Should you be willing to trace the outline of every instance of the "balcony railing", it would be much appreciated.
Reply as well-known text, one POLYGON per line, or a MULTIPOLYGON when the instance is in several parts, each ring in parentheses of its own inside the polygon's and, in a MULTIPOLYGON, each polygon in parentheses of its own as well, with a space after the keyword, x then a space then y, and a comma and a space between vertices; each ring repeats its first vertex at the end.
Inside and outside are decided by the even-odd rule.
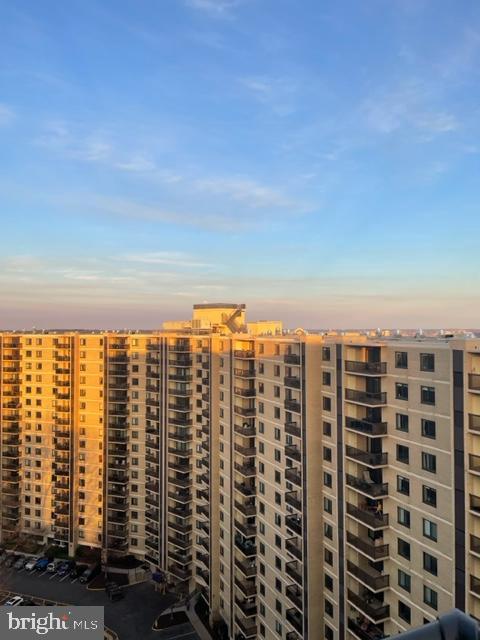
POLYGON ((369 406, 378 406, 385 405, 387 401, 387 396, 386 392, 370 392, 346 388, 345 391, 345 400, 369 406))
POLYGON ((235 616, 235 620, 237 624, 241 630, 245 638, 253 637, 257 637, 257 626, 249 620, 235 616))
POLYGON ((473 414, 469 414, 469 429, 476 431, 480 431, 480 415, 473 414))
POLYGON ((293 483, 301 487, 302 483, 300 471, 296 468, 287 468, 285 471, 285 477, 288 481, 293 483))
POLYGON ((291 353, 285 353, 284 356, 284 362, 285 364, 296 365, 300 365, 301 361, 300 355, 291 353))
POLYGON ((480 538, 472 534, 470 534, 470 549, 472 552, 480 555, 480 538))
POLYGON ((468 384, 469 390, 476 391, 480 391, 480 374, 469 374, 468 379, 468 384))
POLYGON ((303 633, 303 618, 302 614, 298 612, 296 608, 291 608, 286 611, 286 619, 299 633, 303 633))
POLYGON ((363 375, 372 375, 377 376, 386 374, 387 367, 386 362, 368 362, 345 360, 345 372, 363 375))
POLYGON ((360 624, 353 619, 348 617, 348 628, 361 640, 378 640, 385 637, 385 636, 381 629, 372 623, 364 623, 360 624))
POLYGON ((470 471, 472 471, 476 473, 480 473, 480 456, 469 454, 469 467, 470 471))
POLYGON ((387 432, 387 422, 372 422, 365 420, 361 420, 346 416, 345 423, 346 428, 366 435, 375 436, 385 435, 387 432))
POLYGON ((297 516, 292 514, 285 517, 285 523, 286 527, 287 527, 294 531, 299 535, 302 535, 302 520, 301 518, 297 516))
POLYGON ((389 551, 389 544, 376 544, 373 540, 369 542, 370 539, 367 535, 362 538, 356 535, 351 532, 347 531, 347 543, 348 543, 375 561, 388 557, 389 551))
POLYGON ((285 543, 285 547, 288 552, 295 556, 298 560, 302 560, 302 549, 301 544, 298 537, 294 537, 292 538, 288 538, 285 543))
POLYGON ((361 596, 349 589, 348 592, 348 599, 359 609, 376 622, 382 621, 389 617, 390 613, 389 605, 383 603, 379 600, 370 597, 366 594, 361 596))
POLYGON ((300 438, 301 436, 301 429, 297 422, 289 422, 285 423, 285 432, 290 435, 300 438))
POLYGON ((292 491, 285 493, 285 502, 297 510, 300 511, 302 510, 302 503, 298 496, 298 492, 296 491, 292 491))
POLYGON ((286 563, 285 568, 286 572, 289 576, 295 580, 295 582, 301 586, 303 583, 303 578, 302 574, 301 569, 297 560, 295 560, 290 562, 286 563))
POLYGON ((293 584, 287 586, 285 592, 287 596, 300 611, 303 609, 303 594, 302 589, 297 585, 293 584))
POLYGON ((372 567, 366 567, 362 568, 356 564, 348 560, 347 563, 347 570, 355 577, 366 585, 373 591, 380 591, 389 587, 389 575, 384 575, 372 567))
POLYGON ((389 521, 388 514, 384 514, 376 510, 371 511, 363 508, 360 508, 350 503, 347 503, 347 514, 355 518, 373 529, 382 528, 388 526, 389 521))
POLYGON ((368 495, 375 498, 388 495, 388 483, 379 483, 369 482, 357 477, 347 473, 346 478, 346 484, 351 487, 368 495))
POLYGON ((346 456, 368 466, 376 467, 379 466, 386 466, 388 463, 388 454, 385 452, 370 452, 346 445, 346 456))
POLYGON ((285 376, 284 379, 284 386, 287 387, 291 388, 300 389, 301 385, 301 381, 299 377, 297 376, 285 376))
POLYGON ((284 406, 287 411, 298 413, 301 413, 301 406, 299 402, 293 399, 286 399, 284 402, 284 406))
POLYGON ((286 445, 285 448, 285 456, 295 460, 295 461, 300 462, 301 460, 301 453, 297 445, 286 445))

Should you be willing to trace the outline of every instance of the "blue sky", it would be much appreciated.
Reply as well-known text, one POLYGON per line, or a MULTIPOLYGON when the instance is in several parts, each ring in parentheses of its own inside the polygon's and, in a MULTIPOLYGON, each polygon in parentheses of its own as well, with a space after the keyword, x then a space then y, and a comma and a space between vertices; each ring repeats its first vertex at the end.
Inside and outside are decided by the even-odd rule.
POLYGON ((252 318, 280 318, 289 326, 326 327, 379 326, 398 327, 480 326, 480 212, 480 4, 467 0, 147 0, 22 0, 0 4, 0 326, 158 326, 162 320, 187 316, 194 301, 246 301, 252 318))

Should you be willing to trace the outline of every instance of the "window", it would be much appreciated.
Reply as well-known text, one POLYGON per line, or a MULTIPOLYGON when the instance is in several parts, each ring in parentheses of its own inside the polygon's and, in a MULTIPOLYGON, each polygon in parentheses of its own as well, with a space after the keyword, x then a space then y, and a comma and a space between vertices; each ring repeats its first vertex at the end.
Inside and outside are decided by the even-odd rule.
POLYGON ((436 473, 436 457, 435 455, 424 452, 422 452, 422 469, 432 473, 436 473))
POLYGON ((322 360, 325 361, 330 361, 331 357, 331 352, 330 347, 323 347, 322 350, 322 360))
POLYGON ((334 584, 333 579, 330 575, 326 574, 324 574, 324 585, 326 589, 332 592, 333 592, 334 588, 334 584))
POLYGON ((331 386, 331 373, 329 372, 323 371, 322 374, 322 381, 324 386, 331 386))
POLYGON ((409 463, 409 447, 408 447, 404 445, 397 445, 396 448, 396 457, 397 461, 407 464, 409 463))
POLYGON ((325 496, 323 500, 324 504, 324 511, 330 514, 332 514, 333 506, 332 500, 326 497, 325 496))
POLYGON ((421 432, 423 437, 434 439, 436 438, 436 425, 435 421, 426 419, 421 419, 421 432))
POLYGON ((436 542, 438 538, 438 529, 437 524, 426 519, 423 519, 423 535, 428 538, 436 542))
POLYGON ((324 549, 324 559, 327 564, 331 566, 333 566, 333 552, 328 549, 324 549))
POLYGON ((397 507, 397 515, 398 523, 406 527, 410 528, 410 511, 407 510, 401 507, 397 507))
POLYGON ((325 625, 324 630, 324 634, 325 640, 334 640, 334 633, 332 629, 327 625, 325 625))
POLYGON ((422 490, 422 499, 424 503, 430 506, 435 507, 437 506, 437 494, 436 489, 423 485, 422 490))
POLYGON ((396 391, 396 399, 403 400, 408 400, 408 384, 404 383, 396 383, 395 387, 396 391))
POLYGON ((398 585, 403 589, 409 592, 411 591, 411 576, 403 571, 399 569, 398 572, 398 585))
POLYGON ((420 353, 420 371, 433 372, 435 369, 435 358, 434 354, 424 353, 420 353))
POLYGON ((323 435, 329 437, 331 437, 332 433, 332 427, 331 423, 323 421, 323 435))
POLYGON ((408 432, 409 428, 409 416, 405 414, 401 414, 397 413, 396 416, 396 429, 400 431, 407 432, 408 432))
POLYGON ((330 412, 331 410, 331 398, 323 396, 323 410, 330 412))
POLYGON ((431 587, 424 586, 424 603, 436 610, 437 610, 438 606, 438 596, 437 592, 430 588, 431 587))
POLYGON ((407 369, 408 367, 408 356, 407 352, 396 352, 395 355, 395 366, 396 368, 407 369))
POLYGON ((332 452, 331 448, 327 447, 323 447, 323 460, 330 462, 332 461, 332 452))
POLYGON ((324 607, 325 613, 331 617, 333 617, 334 613, 334 609, 332 603, 326 599, 324 601, 324 607))
POLYGON ((409 625, 411 621, 411 608, 401 601, 399 601, 398 604, 398 616, 408 623, 409 625))
POLYGON ((425 386, 421 386, 421 404, 435 405, 435 388, 433 387, 425 386))
POLYGON ((325 486, 331 488, 332 486, 332 476, 330 473, 326 472, 324 472, 323 477, 323 481, 325 486))
POLYGON ((411 551, 410 550, 410 543, 407 542, 402 539, 398 538, 397 543, 397 548, 398 554, 408 560, 410 560, 411 551))
POLYGON ((437 558, 425 552, 423 554, 423 566, 424 570, 436 576, 438 572, 438 565, 437 558))
POLYGON ((333 540, 333 526, 330 524, 325 522, 324 525, 324 537, 330 540, 333 540))
POLYGON ((397 491, 400 493, 408 496, 410 492, 409 491, 409 479, 403 476, 398 476, 397 474, 397 491))

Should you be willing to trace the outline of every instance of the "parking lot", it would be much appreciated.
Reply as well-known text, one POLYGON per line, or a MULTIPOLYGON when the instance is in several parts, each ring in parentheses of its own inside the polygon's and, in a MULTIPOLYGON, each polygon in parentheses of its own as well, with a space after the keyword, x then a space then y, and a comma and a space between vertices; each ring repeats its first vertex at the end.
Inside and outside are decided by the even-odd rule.
POLYGON ((0 593, 4 601, 11 595, 23 595, 41 604, 101 605, 105 606, 105 625, 114 631, 121 640, 136 640, 140 638, 147 640, 159 640, 159 633, 152 630, 152 625, 159 614, 174 603, 177 598, 171 594, 162 595, 155 592, 152 583, 147 582, 125 588, 125 599, 111 603, 104 591, 92 591, 78 581, 67 576, 60 576, 43 571, 31 571, 2 566, 0 568, 0 593))

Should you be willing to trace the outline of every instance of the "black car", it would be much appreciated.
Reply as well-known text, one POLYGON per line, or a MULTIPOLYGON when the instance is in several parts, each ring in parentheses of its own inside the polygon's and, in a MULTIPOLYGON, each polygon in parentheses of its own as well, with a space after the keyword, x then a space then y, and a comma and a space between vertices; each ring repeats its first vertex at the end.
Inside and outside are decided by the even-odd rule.
POLYGON ((82 574, 79 579, 81 583, 85 584, 91 581, 95 577, 100 574, 101 570, 101 564, 97 563, 88 567, 82 574))
POLYGON ((73 570, 74 570, 76 564, 74 560, 67 560, 63 562, 60 565, 57 570, 57 575, 62 576, 69 574, 71 575, 73 570))
POLYGON ((70 574, 69 574, 72 579, 80 578, 83 574, 88 568, 88 565, 84 564, 78 564, 80 565, 76 565, 72 570, 71 568, 70 574))

